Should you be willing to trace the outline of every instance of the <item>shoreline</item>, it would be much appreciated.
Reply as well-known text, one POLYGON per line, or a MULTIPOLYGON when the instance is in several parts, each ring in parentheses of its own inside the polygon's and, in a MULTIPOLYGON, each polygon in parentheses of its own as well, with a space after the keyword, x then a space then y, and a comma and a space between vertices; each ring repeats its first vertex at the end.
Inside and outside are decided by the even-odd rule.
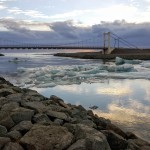
POLYGON ((91 111, 86 109, 80 105, 78 106, 70 104, 66 104, 62 99, 58 97, 53 95, 49 98, 44 97, 37 92, 33 90, 23 88, 22 89, 13 85, 9 82, 4 79, 5 78, 0 77, 0 149, 8 149, 14 146, 18 149, 22 150, 27 149, 50 149, 54 150, 58 149, 73 150, 82 149, 99 150, 97 149, 106 150, 120 150, 150 149, 150 143, 149 143, 138 137, 133 133, 129 132, 125 132, 120 128, 113 124, 112 124, 110 120, 98 116, 91 111))
POLYGON ((117 48, 110 54, 102 54, 102 51, 96 52, 85 52, 69 53, 57 53, 53 55, 55 56, 64 57, 68 57, 84 59, 98 59, 109 60, 117 58, 115 57, 120 57, 124 59, 128 59, 130 60, 135 59, 146 60, 150 60, 150 50, 148 49, 139 50, 135 49, 117 49, 117 48))

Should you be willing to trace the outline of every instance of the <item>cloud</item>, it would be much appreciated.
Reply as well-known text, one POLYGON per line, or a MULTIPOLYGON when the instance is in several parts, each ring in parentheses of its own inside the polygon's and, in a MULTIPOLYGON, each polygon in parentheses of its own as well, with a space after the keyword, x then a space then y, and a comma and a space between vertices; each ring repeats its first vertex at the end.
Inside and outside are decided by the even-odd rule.
POLYGON ((90 26, 82 26, 82 23, 78 22, 71 21, 71 20, 67 21, 48 23, 43 23, 28 21, 30 22, 20 21, 16 21, 12 19, 0 19, 0 26, 6 28, 10 31, 16 34, 17 32, 18 37, 23 35, 32 43, 31 39, 41 40, 39 41, 42 42, 55 43, 70 42, 76 42, 82 40, 88 39, 90 38, 95 40, 97 39, 102 46, 103 42, 103 32, 106 32, 111 31, 115 33, 119 36, 126 39, 126 40, 135 45, 143 47, 143 46, 147 47, 150 46, 149 40, 150 36, 150 23, 139 23, 141 24, 133 23, 129 23, 124 20, 117 20, 113 22, 107 22, 103 21, 99 24, 94 25, 90 26), (36 28, 38 28, 37 32, 36 28), (44 29, 43 31, 42 29, 43 27, 44 29), (41 31, 40 30, 41 27, 41 31))

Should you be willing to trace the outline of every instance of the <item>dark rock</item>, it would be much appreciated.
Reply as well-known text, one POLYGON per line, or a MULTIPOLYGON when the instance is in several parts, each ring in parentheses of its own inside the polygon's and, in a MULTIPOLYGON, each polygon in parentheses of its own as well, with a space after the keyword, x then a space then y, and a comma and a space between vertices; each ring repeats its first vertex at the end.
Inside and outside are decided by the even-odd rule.
POLYGON ((5 144, 5 148, 4 146, 3 150, 24 150, 24 148, 20 145, 17 143, 9 142, 9 144, 8 142, 6 146, 5 144))
POLYGON ((87 116, 88 115, 92 117, 94 117, 94 114, 92 110, 88 110, 87 112, 87 116))
POLYGON ((89 108, 93 110, 97 109, 99 107, 97 106, 93 105, 95 106, 89 107, 89 108))
POLYGON ((55 123, 59 125, 63 125, 64 121, 60 119, 55 119, 54 122, 55 123))
POLYGON ((67 150, 88 150, 87 147, 87 143, 85 139, 82 139, 75 142, 75 143, 70 146, 67 150))
POLYGON ((6 97, 9 102, 14 102, 21 103, 19 102, 23 101, 23 94, 21 93, 17 93, 9 95, 6 97))
POLYGON ((56 103, 60 103, 58 102, 60 101, 64 102, 62 99, 54 95, 51 95, 50 98, 50 100, 52 100, 56 102, 56 103))
POLYGON ((9 113, 14 109, 18 108, 19 106, 20 105, 16 102, 10 102, 8 103, 3 105, 1 111, 4 111, 9 113))
POLYGON ((127 149, 128 143, 126 140, 127 139, 125 139, 119 135, 114 132, 110 130, 105 130, 103 131, 102 131, 105 135, 107 138, 108 143, 109 143, 111 149, 114 150, 123 150, 127 149))
POLYGON ((5 78, 0 77, 0 84, 6 84, 12 86, 14 86, 9 82, 4 79, 5 78))
POLYGON ((0 137, 2 137, 6 136, 7 132, 7 131, 6 127, 5 127, 1 125, 0 126, 0 137))
POLYGON ((21 138, 20 143, 27 149, 36 149, 40 150, 47 149, 53 150, 54 149, 65 149, 69 146, 70 146, 73 140, 73 136, 66 128, 59 126, 51 126, 35 125, 30 131, 21 138))
POLYGON ((124 138, 127 139, 127 136, 125 132, 118 127, 113 124, 112 125, 111 123, 107 125, 107 130, 112 130, 113 131, 124 138))
POLYGON ((6 97, 7 96, 15 93, 12 89, 6 88, 7 89, 4 88, 2 89, 0 89, 0 97, 6 97))
POLYGON ((34 123, 46 124, 51 123, 51 121, 47 115, 46 114, 42 114, 41 113, 34 115, 33 120, 34 123))
POLYGON ((34 110, 27 109, 25 108, 20 107, 15 109, 14 109, 11 114, 11 116, 14 122, 17 124, 22 121, 31 121, 31 119, 34 114, 34 110))
POLYGON ((9 115, 8 116, 6 112, 0 111, 1 115, 0 116, 0 125, 5 126, 8 130, 14 126, 15 124, 11 117, 9 115), (1 118, 1 116, 2 116, 2 117, 1 118))
POLYGON ((21 138, 22 136, 22 135, 19 131, 13 130, 15 131, 10 131, 9 134, 8 132, 6 136, 13 140, 17 140, 21 138))
POLYGON ((0 137, 0 149, 2 149, 5 145, 6 144, 9 142, 11 142, 10 138, 6 137, 0 137))
POLYGON ((78 123, 91 127, 96 128, 96 124, 94 123, 92 122, 94 121, 88 120, 82 120, 78 123))
POLYGON ((13 130, 19 131, 24 134, 25 133, 29 131, 33 126, 34 125, 30 122, 32 121, 23 121, 21 122, 12 128, 11 131, 15 131, 13 130))
POLYGON ((81 111, 86 111, 86 109, 81 105, 76 106, 74 107, 81 111))
POLYGON ((137 139, 138 138, 134 133, 130 132, 126 132, 127 139, 137 139))

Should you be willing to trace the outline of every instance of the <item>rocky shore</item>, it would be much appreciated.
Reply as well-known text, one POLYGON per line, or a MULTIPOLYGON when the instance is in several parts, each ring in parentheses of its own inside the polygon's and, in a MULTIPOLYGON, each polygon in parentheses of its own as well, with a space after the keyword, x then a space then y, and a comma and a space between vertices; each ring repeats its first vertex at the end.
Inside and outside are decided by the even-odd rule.
POLYGON ((150 150, 150 143, 147 142, 141 139, 134 134, 130 132, 125 132, 113 124, 112 124, 110 120, 100 117, 94 114, 91 110, 87 110, 80 105, 78 106, 73 105, 64 103, 64 101, 56 96, 53 95, 49 98, 44 97, 35 91, 27 89, 23 89, 14 86, 10 83, 4 79, 0 77, 0 150, 65 150, 150 150))

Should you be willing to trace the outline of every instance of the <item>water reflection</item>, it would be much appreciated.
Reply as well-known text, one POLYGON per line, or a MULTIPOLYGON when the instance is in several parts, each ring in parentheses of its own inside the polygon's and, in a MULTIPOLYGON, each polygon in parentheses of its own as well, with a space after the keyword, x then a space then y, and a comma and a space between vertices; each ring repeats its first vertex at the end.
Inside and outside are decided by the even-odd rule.
POLYGON ((66 85, 60 86, 60 85, 53 88, 40 88, 42 89, 33 88, 42 94, 48 97, 51 95, 56 95, 60 97, 65 100, 65 102, 74 104, 78 105, 80 104, 87 108, 91 106, 95 105, 99 107, 100 108, 94 111, 94 112, 98 114, 100 116, 111 119, 112 121, 113 122, 122 127, 126 130, 129 130, 136 133, 138 135, 145 139, 150 140, 150 136, 147 131, 150 131, 150 115, 149 117, 150 109, 150 90, 149 92, 150 86, 150 81, 148 80, 141 79, 135 80, 127 80, 129 79, 121 80, 109 79, 104 82, 89 84, 85 83, 81 83, 81 85, 66 85))

